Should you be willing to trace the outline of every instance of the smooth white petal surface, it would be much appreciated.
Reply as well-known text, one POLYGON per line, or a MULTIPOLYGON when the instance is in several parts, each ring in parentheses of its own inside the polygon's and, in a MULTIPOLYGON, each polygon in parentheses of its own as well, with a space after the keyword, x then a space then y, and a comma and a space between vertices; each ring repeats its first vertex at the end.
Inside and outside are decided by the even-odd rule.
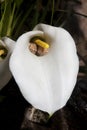
POLYGON ((15 79, 22 93, 26 100, 32 104, 32 105, 38 109, 48 112, 50 114, 54 113, 56 111, 64 106, 71 95, 72 92, 76 82, 79 65, 78 57, 77 56, 75 43, 70 34, 65 30, 61 28, 58 28, 43 24, 40 24, 35 27, 33 31, 26 33, 19 37, 19 39, 18 39, 14 50, 10 60, 10 68, 15 79), (50 44, 50 48, 48 53, 46 55, 39 57, 31 53, 28 48, 29 47, 29 43, 30 39, 34 36, 39 36, 44 37, 46 41, 50 44))
POLYGON ((9 38, 5 37, 3 38, 2 39, 2 40, 4 44, 4 47, 5 45, 8 50, 8 53, 5 59, 1 61, 0 62, 0 90, 8 83, 11 78, 11 73, 9 69, 9 58, 13 50, 15 43, 14 41, 9 38))

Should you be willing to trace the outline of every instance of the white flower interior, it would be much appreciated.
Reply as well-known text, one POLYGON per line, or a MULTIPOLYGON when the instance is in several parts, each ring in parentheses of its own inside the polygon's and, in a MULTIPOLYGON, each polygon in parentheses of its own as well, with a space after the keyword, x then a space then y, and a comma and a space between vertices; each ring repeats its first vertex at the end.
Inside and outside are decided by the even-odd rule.
POLYGON ((26 100, 30 103, 36 108, 49 113, 49 114, 53 114, 56 111, 63 107, 66 103, 71 95, 72 92, 76 83, 77 76, 78 72, 79 64, 78 58, 76 52, 76 48, 75 43, 73 39, 69 33, 65 30, 61 28, 58 28, 47 25, 42 24, 38 24, 33 31, 29 32, 26 33, 19 37, 19 39, 18 39, 14 50, 10 60, 10 68, 15 79, 22 93, 26 100), (39 57, 31 53, 28 48, 30 39, 35 36, 39 36, 44 37, 46 41, 50 44, 50 48, 48 53, 45 55, 41 57, 39 57))

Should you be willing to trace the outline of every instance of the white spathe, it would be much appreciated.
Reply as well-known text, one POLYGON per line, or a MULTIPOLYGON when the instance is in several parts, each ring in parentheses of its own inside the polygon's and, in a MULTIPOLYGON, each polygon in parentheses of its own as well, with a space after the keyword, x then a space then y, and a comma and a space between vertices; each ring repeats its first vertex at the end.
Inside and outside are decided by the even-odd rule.
POLYGON ((35 30, 26 33, 19 37, 16 44, 15 48, 11 56, 10 63, 10 68, 13 75, 22 93, 26 100, 30 103, 36 108, 49 113, 49 114, 53 114, 56 111, 63 107, 66 103, 71 95, 73 90, 76 83, 79 66, 79 61, 77 55, 75 43, 73 39, 69 33, 65 30, 64 29, 59 27, 59 28, 43 24, 39 24, 33 29, 35 30), (50 44, 50 48, 48 53, 46 55, 39 57, 31 53, 29 49, 29 44, 30 39, 35 36, 40 36, 45 38, 46 42, 50 44))
POLYGON ((12 76, 10 71, 9 68, 9 59, 14 47, 15 43, 14 41, 7 37, 3 37, 1 41, 0 42, 7 48, 8 52, 8 53, 5 59, 1 60, 0 63, 0 90, 8 83, 11 78, 11 76, 12 76))

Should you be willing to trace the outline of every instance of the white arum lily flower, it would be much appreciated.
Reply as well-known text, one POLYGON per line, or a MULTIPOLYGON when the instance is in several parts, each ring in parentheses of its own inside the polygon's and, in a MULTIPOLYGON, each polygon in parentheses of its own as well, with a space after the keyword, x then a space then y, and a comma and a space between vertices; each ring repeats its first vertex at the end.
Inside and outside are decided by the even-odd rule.
POLYGON ((15 43, 14 41, 7 37, 3 37, 1 41, 0 39, 0 90, 8 83, 11 78, 11 73, 9 69, 9 58, 13 50, 15 43))
POLYGON ((75 43, 73 39, 69 33, 65 30, 59 27, 59 28, 43 24, 38 24, 34 29, 34 30, 23 34, 17 41, 15 48, 11 56, 10 63, 10 68, 15 79, 22 93, 26 100, 30 103, 36 108, 49 113, 49 114, 53 114, 56 111, 63 107, 66 103, 71 95, 72 92, 76 83, 77 76, 78 72, 79 64, 78 58, 76 52, 76 48, 75 43), (49 51, 45 55, 41 56, 34 55, 29 49, 29 45, 30 45, 32 40, 31 39, 35 37, 40 37, 46 41, 49 45, 49 51))

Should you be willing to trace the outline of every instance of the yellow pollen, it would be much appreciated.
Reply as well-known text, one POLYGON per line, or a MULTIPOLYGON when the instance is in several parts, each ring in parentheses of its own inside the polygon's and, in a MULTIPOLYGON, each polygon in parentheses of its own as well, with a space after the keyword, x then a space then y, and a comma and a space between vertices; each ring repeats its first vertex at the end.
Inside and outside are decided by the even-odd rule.
POLYGON ((39 39, 35 39, 34 42, 38 45, 44 48, 48 49, 49 48, 49 44, 39 39))
POLYGON ((0 56, 1 56, 5 53, 4 50, 0 50, 0 56))

